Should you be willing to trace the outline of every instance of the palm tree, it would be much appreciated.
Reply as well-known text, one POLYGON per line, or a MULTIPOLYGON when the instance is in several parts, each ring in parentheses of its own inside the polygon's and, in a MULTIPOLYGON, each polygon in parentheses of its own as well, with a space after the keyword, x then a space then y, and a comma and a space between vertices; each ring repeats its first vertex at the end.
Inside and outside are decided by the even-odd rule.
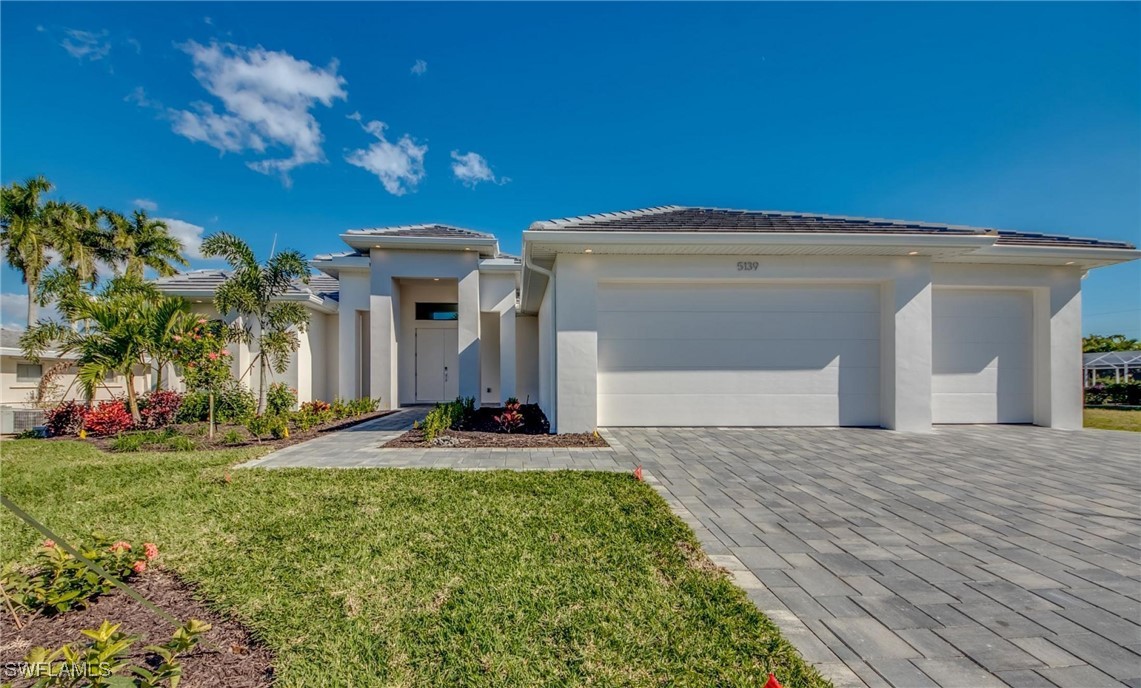
POLYGON ((41 196, 51 191, 52 185, 43 175, 27 179, 24 183, 14 182, 0 190, 0 240, 4 248, 6 261, 14 269, 20 272, 28 293, 27 318, 29 327, 35 322, 37 310, 37 295, 40 279, 51 260, 47 252, 50 246, 44 227, 44 209, 41 196))
POLYGON ((191 322, 183 299, 162 297, 151 285, 131 277, 122 276, 114 278, 96 294, 85 290, 70 290, 60 293, 59 307, 64 316, 72 323, 84 322, 83 328, 73 328, 64 322, 44 321, 29 327, 20 340, 25 356, 36 362, 47 348, 54 348, 65 354, 76 354, 77 378, 86 399, 93 398, 96 388, 109 373, 123 374, 126 379, 127 404, 133 419, 138 423, 141 419, 135 382, 137 368, 165 364, 170 358, 164 354, 169 350, 168 339, 187 330, 191 322))
POLYGON ((150 218, 144 210, 135 210, 130 218, 111 210, 101 209, 98 214, 106 223, 105 244, 102 248, 102 257, 115 268, 116 274, 128 275, 142 280, 145 268, 151 268, 161 277, 170 276, 177 272, 176 266, 189 266, 183 255, 184 246, 181 241, 172 235, 167 224, 161 220, 150 218))
POLYGON ((203 256, 223 258, 230 266, 233 272, 215 292, 215 306, 220 314, 236 313, 242 317, 242 326, 233 334, 236 340, 248 343, 256 340, 259 350, 255 361, 259 367, 259 413, 264 411, 268 369, 280 374, 287 370, 290 355, 300 347, 298 334, 306 331, 309 321, 309 311, 300 303, 278 301, 276 297, 286 293, 296 279, 308 284, 310 271, 303 255, 295 250, 286 250, 272 256, 263 264, 259 263, 251 248, 239 238, 228 233, 218 233, 206 238, 201 246, 203 256), (258 334, 256 338, 252 334, 256 322, 258 334))
POLYGON ((96 215, 81 204, 57 201, 48 201, 43 208, 43 224, 45 235, 50 245, 59 255, 61 263, 72 273, 80 284, 93 285, 97 282, 97 262, 104 240, 98 228, 96 215))

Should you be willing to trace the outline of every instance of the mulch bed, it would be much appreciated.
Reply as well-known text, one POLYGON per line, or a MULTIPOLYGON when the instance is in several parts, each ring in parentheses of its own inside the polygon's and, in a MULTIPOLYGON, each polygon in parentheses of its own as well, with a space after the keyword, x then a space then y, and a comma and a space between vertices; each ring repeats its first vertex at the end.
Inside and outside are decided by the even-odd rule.
MULTIPOLYGON (((272 685, 274 676, 271 652, 257 642, 243 626, 208 609, 193 596, 193 589, 168 572, 152 569, 131 581, 131 585, 145 598, 180 620, 198 619, 214 626, 202 638, 198 646, 182 657, 182 686, 189 688, 251 688, 272 685)), ((104 620, 122 624, 119 631, 138 638, 128 651, 131 663, 144 666, 146 645, 167 642, 174 630, 170 624, 117 589, 98 598, 87 608, 52 616, 37 615, 18 631, 9 613, 0 614, 0 660, 5 668, 17 666, 32 647, 39 646, 55 649, 66 643, 81 645, 86 639, 79 631, 98 628, 104 620)), ((31 678, 14 681, 16 688, 33 685, 31 678)))
POLYGON ((541 448, 564 447, 606 447, 610 446, 600 437, 589 433, 573 434, 529 434, 447 430, 439 437, 436 444, 427 442, 423 432, 419 430, 411 430, 381 446, 385 448, 432 448, 436 449, 459 448, 541 448))
MULTIPOLYGON (((312 439, 324 433, 340 430, 395 413, 397 410, 383 410, 353 418, 340 420, 312 428, 306 432, 291 430, 289 437, 280 439, 264 438, 259 442, 248 433, 244 426, 218 423, 213 441, 208 436, 208 425, 204 422, 188 424, 178 424, 170 426, 180 434, 189 437, 195 442, 197 450, 217 450, 256 446, 277 449, 312 439), (225 443, 224 438, 231 430, 236 431, 241 437, 241 441, 236 443, 225 443)), ((87 437, 86 441, 109 453, 114 437, 87 437)), ((163 445, 151 445, 144 447, 144 451, 177 451, 163 445)), ((75 437, 50 438, 75 440, 75 437)))

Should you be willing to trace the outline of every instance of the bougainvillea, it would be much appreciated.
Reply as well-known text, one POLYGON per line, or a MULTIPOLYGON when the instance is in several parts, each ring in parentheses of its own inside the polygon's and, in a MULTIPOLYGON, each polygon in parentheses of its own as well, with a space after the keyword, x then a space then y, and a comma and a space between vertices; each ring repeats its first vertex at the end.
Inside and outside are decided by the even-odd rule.
POLYGON ((88 412, 85 418, 84 427, 87 433, 98 436, 114 435, 123 432, 132 428, 133 422, 131 416, 122 400, 112 400, 101 402, 88 412))
POLYGON ((45 412, 45 423, 50 434, 54 436, 60 436, 77 435, 84 426, 84 421, 89 409, 84 405, 75 401, 66 401, 45 412))

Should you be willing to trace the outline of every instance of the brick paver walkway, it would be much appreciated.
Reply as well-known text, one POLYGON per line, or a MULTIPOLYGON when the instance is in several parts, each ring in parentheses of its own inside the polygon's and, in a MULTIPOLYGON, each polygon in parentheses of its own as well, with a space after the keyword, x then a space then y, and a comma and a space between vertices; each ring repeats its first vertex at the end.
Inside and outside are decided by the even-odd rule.
POLYGON ((478 468, 627 470, 640 463, 651 473, 651 482, 694 529, 712 558, 730 570, 736 581, 810 661, 839 686, 1039 686, 1087 688, 1141 684, 1141 436, 1103 431, 1065 432, 1032 427, 945 427, 920 435, 861 429, 613 429, 603 432, 613 446, 608 450, 381 450, 377 447, 411 422, 418 410, 382 423, 296 445, 252 463, 265 466, 420 466, 478 468))

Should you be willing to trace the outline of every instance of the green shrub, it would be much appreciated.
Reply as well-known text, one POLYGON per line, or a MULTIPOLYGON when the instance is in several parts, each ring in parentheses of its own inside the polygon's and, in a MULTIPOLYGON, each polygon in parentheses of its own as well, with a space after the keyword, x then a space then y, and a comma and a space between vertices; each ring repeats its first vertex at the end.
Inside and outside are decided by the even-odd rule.
POLYGON ((250 434, 260 442, 264 436, 269 435, 276 439, 281 439, 289 436, 288 429, 288 420, 286 416, 280 415, 262 414, 264 415, 254 417, 248 420, 246 427, 250 434))
POLYGON ((1129 381, 1127 382, 1099 383, 1085 389, 1085 404, 1090 405, 1127 405, 1132 406, 1141 405, 1141 381, 1129 381))
MULTIPOLYGON (((28 612, 61 613, 86 606, 90 600, 113 589, 114 584, 91 571, 83 562, 69 554, 52 540, 45 540, 37 550, 35 561, 31 567, 21 567, 12 562, 6 565, 0 578, 5 596, 18 610, 28 612)), ((158 555, 157 547, 149 542, 136 549, 127 541, 114 541, 99 534, 92 536, 92 545, 79 544, 76 548, 85 558, 103 568, 106 572, 122 581, 146 570, 148 562, 158 555)))
POLYGON ((228 445, 236 445, 244 442, 243 436, 235 429, 230 429, 222 438, 222 443, 228 445))
MULTIPOLYGON (((221 423, 244 423, 256 413, 257 401, 253 393, 241 385, 235 383, 217 392, 215 399, 215 421, 221 423)), ((209 416, 209 393, 205 391, 195 391, 185 395, 178 413, 178 422, 189 423, 207 421, 209 416)))
POLYGON ((270 385, 266 394, 266 413, 270 415, 282 415, 287 414, 293 410, 297 402, 296 390, 289 387, 284 383, 275 383, 270 385))
POLYGON ((475 410, 473 397, 459 398, 451 402, 437 404, 426 416, 421 426, 427 440, 431 441, 449 429, 460 430, 468 427, 475 410))
POLYGON ((193 451, 197 449, 197 443, 191 438, 184 435, 177 434, 164 441, 165 446, 174 451, 193 451))

